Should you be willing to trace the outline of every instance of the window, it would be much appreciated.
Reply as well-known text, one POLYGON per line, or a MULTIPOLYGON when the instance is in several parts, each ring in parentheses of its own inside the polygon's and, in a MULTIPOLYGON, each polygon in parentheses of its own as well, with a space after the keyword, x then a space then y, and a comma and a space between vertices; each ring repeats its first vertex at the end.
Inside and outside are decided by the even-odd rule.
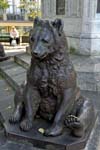
POLYGON ((100 0, 98 0, 97 5, 97 13, 100 13, 100 0))
POLYGON ((56 14, 59 15, 65 15, 65 0, 56 0, 56 14))

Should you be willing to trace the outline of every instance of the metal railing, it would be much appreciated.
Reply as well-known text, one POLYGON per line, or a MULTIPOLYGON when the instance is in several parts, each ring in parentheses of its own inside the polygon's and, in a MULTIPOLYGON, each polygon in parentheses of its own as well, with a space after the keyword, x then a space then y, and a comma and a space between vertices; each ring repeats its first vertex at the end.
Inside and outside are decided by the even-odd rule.
POLYGON ((13 20, 20 21, 24 21, 25 20, 23 15, 15 14, 16 15, 11 14, 7 14, 7 20, 13 20))

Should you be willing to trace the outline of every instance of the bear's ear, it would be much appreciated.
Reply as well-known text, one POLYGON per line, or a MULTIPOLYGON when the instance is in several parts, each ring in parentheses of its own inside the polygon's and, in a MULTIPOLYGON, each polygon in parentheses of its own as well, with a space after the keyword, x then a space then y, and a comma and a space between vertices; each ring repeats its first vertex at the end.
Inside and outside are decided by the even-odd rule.
POLYGON ((35 17, 34 22, 34 26, 35 26, 39 25, 41 21, 39 17, 35 17))
POLYGON ((62 20, 61 19, 57 19, 53 22, 52 23, 52 24, 57 30, 59 34, 60 36, 63 30, 64 24, 62 20))

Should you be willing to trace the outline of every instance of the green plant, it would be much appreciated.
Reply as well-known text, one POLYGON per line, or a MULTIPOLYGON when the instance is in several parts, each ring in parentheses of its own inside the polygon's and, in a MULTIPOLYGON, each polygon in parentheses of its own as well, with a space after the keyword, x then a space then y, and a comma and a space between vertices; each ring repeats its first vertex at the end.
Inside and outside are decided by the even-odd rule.
POLYGON ((76 50, 74 47, 70 47, 70 52, 71 54, 75 54, 76 50))
POLYGON ((21 0, 20 3, 19 9, 20 7, 20 9, 24 9, 25 11, 26 14, 27 12, 27 16, 31 18, 35 18, 37 16, 41 16, 41 11, 39 9, 38 2, 34 1, 21 0))
POLYGON ((34 18, 37 16, 41 17, 41 11, 37 10, 39 11, 37 11, 30 9, 30 12, 28 14, 29 17, 34 18))
POLYGON ((7 10, 5 9, 9 8, 9 4, 7 0, 0 0, 0 8, 4 10, 7 10))

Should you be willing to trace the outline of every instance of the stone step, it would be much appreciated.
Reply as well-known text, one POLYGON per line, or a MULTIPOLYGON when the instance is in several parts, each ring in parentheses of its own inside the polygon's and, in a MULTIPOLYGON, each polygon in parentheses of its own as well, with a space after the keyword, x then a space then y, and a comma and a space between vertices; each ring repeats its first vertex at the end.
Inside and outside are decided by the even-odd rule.
MULTIPOLYGON (((77 73, 77 80, 78 86, 79 86, 81 90, 96 91, 100 91, 100 65, 99 61, 100 63, 100 58, 94 57, 78 56, 72 55, 70 56, 75 69, 77 73)), ((29 54, 25 53, 23 53, 23 54, 15 56, 14 58, 17 63, 21 65, 25 68, 27 69, 29 66, 31 60, 31 56, 29 54)))
POLYGON ((11 59, 8 61, 7 61, 0 63, 0 73, 12 87, 15 89, 21 85, 21 83, 25 81, 26 77, 26 69, 21 66, 20 66, 17 64, 11 59))
POLYGON ((30 55, 26 53, 24 53, 14 56, 14 58, 15 62, 22 66, 26 69, 30 68, 29 67, 30 62, 31 60, 31 56, 30 55))

